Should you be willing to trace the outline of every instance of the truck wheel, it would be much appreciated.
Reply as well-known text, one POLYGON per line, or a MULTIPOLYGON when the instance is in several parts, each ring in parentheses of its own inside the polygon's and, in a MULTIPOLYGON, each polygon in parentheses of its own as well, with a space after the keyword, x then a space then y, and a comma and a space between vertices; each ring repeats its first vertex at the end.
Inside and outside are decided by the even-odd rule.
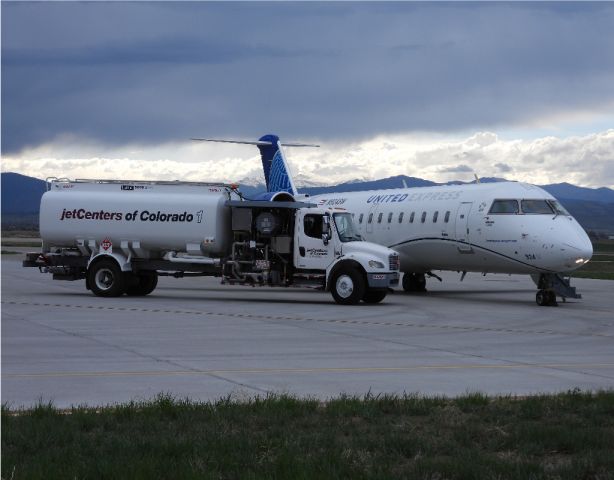
POLYGON ((116 297, 123 294, 125 286, 124 275, 117 263, 113 260, 100 260, 90 267, 88 271, 88 283, 93 293, 98 296, 105 297, 116 297))
POLYGON ((382 301, 386 297, 388 292, 385 290, 367 290, 364 295, 362 300, 366 303, 374 304, 382 301))
POLYGON ((157 272, 153 271, 144 271, 136 275, 137 279, 137 284, 129 286, 126 290, 126 294, 130 296, 144 296, 150 294, 156 288, 158 281, 158 276, 157 272))
POLYGON ((333 276, 331 292, 336 303, 344 305, 354 305, 360 302, 360 301, 364 295, 366 284, 364 277, 357 269, 348 269, 346 270, 342 270, 333 276))

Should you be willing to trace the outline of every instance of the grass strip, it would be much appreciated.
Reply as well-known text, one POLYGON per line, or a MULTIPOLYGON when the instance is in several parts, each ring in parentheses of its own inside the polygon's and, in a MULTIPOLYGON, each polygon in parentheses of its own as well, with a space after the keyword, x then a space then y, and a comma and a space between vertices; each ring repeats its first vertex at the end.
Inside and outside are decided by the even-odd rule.
POLYGON ((469 394, 456 398, 378 395, 360 398, 344 396, 324 402, 281 395, 274 395, 237 402, 230 397, 211 403, 198 403, 162 394, 148 402, 134 402, 101 408, 76 407, 62 412, 49 404, 41 404, 30 410, 12 410, 4 405, 2 411, 2 479, 99 478, 164 479, 169 478, 229 479, 246 478, 332 479, 336 478, 359 479, 422 478, 427 479, 614 479, 614 391, 586 393, 575 390, 566 393, 515 398, 469 394))

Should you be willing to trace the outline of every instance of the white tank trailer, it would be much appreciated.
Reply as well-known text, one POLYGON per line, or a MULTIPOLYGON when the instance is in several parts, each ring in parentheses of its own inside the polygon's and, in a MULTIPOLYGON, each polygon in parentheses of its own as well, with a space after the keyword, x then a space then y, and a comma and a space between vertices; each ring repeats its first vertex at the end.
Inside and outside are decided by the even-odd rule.
POLYGON ((102 180, 60 180, 49 181, 49 190, 42 196, 40 212, 40 231, 43 242, 42 251, 27 254, 23 267, 37 267, 44 273, 51 273, 56 280, 85 280, 86 287, 98 296, 147 295, 156 289, 159 276, 219 276, 224 284, 271 286, 303 286, 330 291, 339 304, 374 303, 383 300, 390 288, 399 284, 398 256, 393 250, 363 241, 354 228, 351 214, 341 209, 319 208, 312 204, 295 201, 290 194, 280 193, 271 201, 246 201, 234 185, 187 182, 157 182, 102 180))

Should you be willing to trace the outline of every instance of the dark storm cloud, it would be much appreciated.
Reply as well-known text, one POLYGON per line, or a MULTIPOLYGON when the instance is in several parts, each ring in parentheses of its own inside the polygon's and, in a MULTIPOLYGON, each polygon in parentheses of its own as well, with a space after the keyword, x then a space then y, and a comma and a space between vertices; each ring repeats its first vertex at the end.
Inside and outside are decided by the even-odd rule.
POLYGON ((507 125, 562 111, 606 108, 614 102, 614 35, 614 4, 460 4, 434 3, 66 3, 4 3, 2 14, 2 151, 12 152, 66 135, 114 144, 176 140, 198 135, 251 137, 271 131, 293 139, 324 138, 356 138, 369 135, 420 130, 446 131, 507 125))
POLYGON ((441 168, 439 171, 441 173, 456 173, 473 172, 474 170, 473 168, 465 164, 461 164, 457 166, 441 168))

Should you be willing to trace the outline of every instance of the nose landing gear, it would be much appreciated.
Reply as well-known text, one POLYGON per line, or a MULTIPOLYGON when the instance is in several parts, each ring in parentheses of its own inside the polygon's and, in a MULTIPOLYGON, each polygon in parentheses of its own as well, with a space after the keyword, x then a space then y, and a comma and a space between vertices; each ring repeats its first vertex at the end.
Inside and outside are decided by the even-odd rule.
POLYGON ((551 290, 540 289, 536 294, 536 303, 540 306, 556 306, 558 305, 555 292, 551 290))

